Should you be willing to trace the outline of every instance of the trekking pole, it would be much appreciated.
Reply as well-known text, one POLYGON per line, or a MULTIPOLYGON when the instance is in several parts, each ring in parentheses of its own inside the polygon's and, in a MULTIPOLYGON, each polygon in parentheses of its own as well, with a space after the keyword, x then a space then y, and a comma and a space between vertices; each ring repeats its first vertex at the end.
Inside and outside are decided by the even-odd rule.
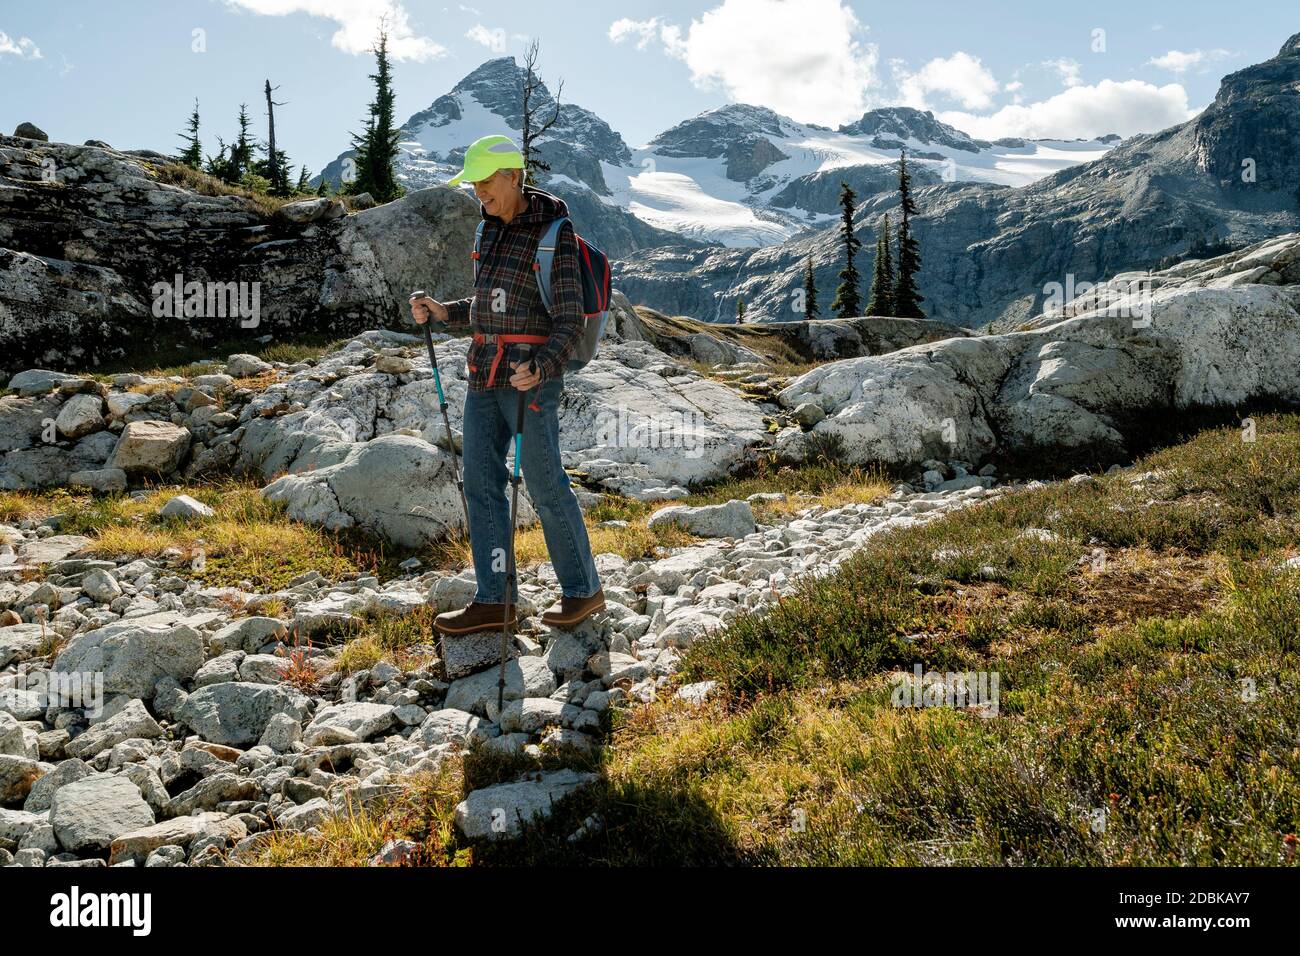
MULTIPOLYGON (((430 327, 430 322, 426 321, 422 326, 426 345, 430 360, 441 413, 447 435, 448 447, 451 454, 454 480, 458 490, 466 523, 465 526, 467 535, 469 531, 469 517, 464 486, 453 434, 449 419, 448 404, 442 384, 430 327)), ((426 293, 422 290, 411 294, 411 300, 426 297, 426 293)))
MULTIPOLYGON (((512 496, 510 516, 510 532, 507 557, 507 575, 505 599, 505 613, 503 621, 498 682, 498 723, 504 706, 505 672, 514 602, 513 598, 517 575, 515 548, 514 540, 518 509, 518 502, 521 474, 522 443, 526 412, 528 405, 528 391, 520 390, 518 394, 517 423, 515 434, 515 450, 512 478, 512 496)), ((528 348, 522 350, 524 359, 528 360, 528 348)))

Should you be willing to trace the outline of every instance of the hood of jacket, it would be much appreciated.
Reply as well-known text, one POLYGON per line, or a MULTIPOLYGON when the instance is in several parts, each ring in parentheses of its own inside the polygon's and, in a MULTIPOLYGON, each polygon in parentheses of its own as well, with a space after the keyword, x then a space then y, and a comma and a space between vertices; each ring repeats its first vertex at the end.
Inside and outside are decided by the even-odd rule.
MULTIPOLYGON (((510 225, 533 225, 549 223, 558 218, 567 218, 569 214, 566 201, 549 193, 531 186, 525 186, 523 191, 529 202, 528 208, 512 220, 510 225)), ((481 218, 498 226, 504 225, 503 220, 496 216, 487 213, 485 208, 480 203, 481 218)))

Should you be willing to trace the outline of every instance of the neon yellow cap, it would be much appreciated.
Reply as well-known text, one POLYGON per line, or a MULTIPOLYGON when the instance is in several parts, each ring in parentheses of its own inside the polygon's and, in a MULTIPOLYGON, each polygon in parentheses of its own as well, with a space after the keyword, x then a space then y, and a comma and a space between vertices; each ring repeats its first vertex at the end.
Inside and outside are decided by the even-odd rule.
POLYGON ((522 152, 512 139, 503 135, 492 135, 477 140, 466 151, 463 170, 446 184, 453 187, 464 182, 475 183, 486 179, 501 169, 523 169, 525 164, 522 152))

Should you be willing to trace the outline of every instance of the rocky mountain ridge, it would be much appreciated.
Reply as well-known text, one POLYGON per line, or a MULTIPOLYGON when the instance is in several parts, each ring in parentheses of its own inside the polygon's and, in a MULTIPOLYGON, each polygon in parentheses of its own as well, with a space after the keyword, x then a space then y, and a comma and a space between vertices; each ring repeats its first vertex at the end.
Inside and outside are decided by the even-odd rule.
MULTIPOLYGON (((906 147, 916 160, 918 183, 960 179, 1018 184, 1105 152, 1111 140, 1086 142, 978 141, 936 120, 931 113, 901 107, 875 110, 838 130, 797 122, 763 107, 735 103, 702 113, 663 132, 643 147, 632 149, 600 116, 566 102, 555 126, 539 139, 539 153, 553 170, 540 181, 574 205, 575 221, 594 242, 617 256, 655 246, 678 244, 768 245, 836 215, 838 197, 823 185, 828 176, 847 180, 864 195, 893 188, 889 163, 906 147)), ((445 183, 458 170, 467 144, 482 136, 505 131, 518 137, 522 122, 519 92, 525 75, 513 57, 485 61, 443 96, 402 124, 397 176, 412 189, 445 183)), ((350 150, 326 166, 320 177, 334 185, 342 181, 350 150)), ((553 97, 544 85, 538 92, 542 116, 549 118, 553 97)))
MULTIPOLYGON (((995 322, 1012 326, 1041 312, 1055 285, 1101 282, 1115 273, 1159 267, 1164 259, 1197 258, 1202 248, 1240 247, 1300 228, 1300 165, 1294 145, 1300 140, 1300 56, 1294 36, 1274 58, 1225 77, 1213 105, 1187 123, 1122 143, 1097 159, 1065 169, 1021 188, 966 182, 939 182, 916 190, 920 214, 912 221, 924 255, 919 281, 930 317, 968 328, 995 322)), ((804 265, 811 256, 820 289, 834 289, 842 266, 834 226, 761 249, 650 249, 617 263, 621 287, 635 301, 670 314, 688 314, 706 320, 725 320, 741 297, 752 320, 789 320, 791 294, 802 286, 804 265)), ((886 214, 898 219, 895 194, 867 196, 855 216, 857 229, 872 237, 886 214)), ((863 275, 871 275, 873 252, 868 240, 857 267, 863 275)))

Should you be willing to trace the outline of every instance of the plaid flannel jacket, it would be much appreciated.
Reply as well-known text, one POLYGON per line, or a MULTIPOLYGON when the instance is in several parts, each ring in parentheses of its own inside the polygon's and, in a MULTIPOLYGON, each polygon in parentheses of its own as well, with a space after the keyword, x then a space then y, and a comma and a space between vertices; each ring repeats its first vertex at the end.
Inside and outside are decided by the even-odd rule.
MULTIPOLYGON (((481 242, 478 277, 472 297, 447 303, 450 328, 469 326, 472 331, 487 334, 517 334, 549 337, 546 346, 527 347, 544 381, 560 376, 577 343, 585 324, 576 240, 571 224, 560 231, 552 272, 553 314, 548 314, 541 300, 534 268, 536 249, 549 223, 568 214, 567 205, 559 198, 532 187, 524 187, 530 207, 508 224, 481 209, 486 224, 481 242)), ((469 389, 479 391, 509 385, 510 363, 521 361, 524 346, 508 344, 494 381, 488 381, 496 344, 475 342, 470 348, 467 361, 469 389)))

